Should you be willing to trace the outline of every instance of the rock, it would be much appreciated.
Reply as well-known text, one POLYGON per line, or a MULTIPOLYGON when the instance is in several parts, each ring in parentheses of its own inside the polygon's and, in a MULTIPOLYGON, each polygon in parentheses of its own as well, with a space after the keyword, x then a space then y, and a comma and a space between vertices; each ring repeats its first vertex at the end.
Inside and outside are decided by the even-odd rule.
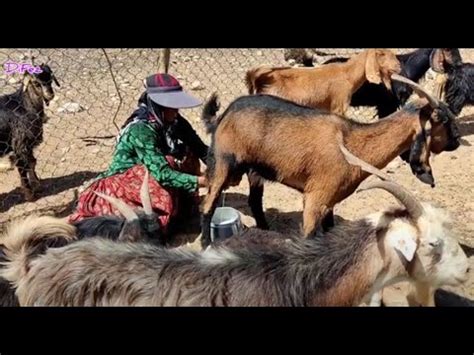
POLYGON ((204 86, 200 83, 201 82, 197 80, 195 81, 191 84, 191 90, 203 90, 204 88, 204 86))
POLYGON ((263 52, 260 50, 259 49, 256 53, 257 56, 263 56, 263 52))
POLYGON ((15 78, 16 77, 12 77, 7 81, 9 85, 10 84, 15 84, 19 82, 19 79, 15 78))
POLYGON ((289 65, 292 66, 296 64, 296 60, 294 59, 289 59, 288 62, 289 65))
POLYGON ((75 113, 84 111, 84 107, 82 106, 78 103, 73 102, 70 102, 66 103, 56 111, 59 113, 75 113))

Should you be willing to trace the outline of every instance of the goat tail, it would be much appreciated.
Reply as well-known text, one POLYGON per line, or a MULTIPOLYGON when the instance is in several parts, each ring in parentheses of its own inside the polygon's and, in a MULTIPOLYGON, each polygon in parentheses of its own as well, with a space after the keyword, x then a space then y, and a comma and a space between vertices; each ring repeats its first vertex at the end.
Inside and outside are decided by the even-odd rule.
POLYGON ((202 114, 202 119, 205 124, 207 133, 209 134, 214 132, 219 124, 222 117, 217 117, 217 114, 220 108, 220 103, 218 99, 218 95, 215 91, 205 102, 202 114))
POLYGON ((4 255, 2 258, 4 262, 0 271, 0 276, 15 284, 28 273, 32 260, 45 253, 48 248, 53 247, 60 247, 65 245, 76 239, 76 228, 62 219, 49 216, 29 216, 22 221, 15 221, 11 222, 6 231, 0 238, 0 246, 4 255))
POLYGON ((260 78, 261 80, 262 75, 272 72, 275 68, 268 66, 264 66, 262 67, 255 68, 247 71, 245 79, 246 85, 248 89, 249 94, 255 94, 260 92, 262 88, 262 84, 260 78))

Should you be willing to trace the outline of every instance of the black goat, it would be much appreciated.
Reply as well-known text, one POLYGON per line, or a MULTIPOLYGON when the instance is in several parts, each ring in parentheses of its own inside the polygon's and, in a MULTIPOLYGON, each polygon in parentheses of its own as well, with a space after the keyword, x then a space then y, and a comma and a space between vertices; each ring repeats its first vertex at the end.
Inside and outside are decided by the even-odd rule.
POLYGON ((110 202, 124 217, 114 216, 113 215, 92 217, 73 223, 77 230, 77 238, 82 239, 99 236, 108 239, 118 241, 147 241, 156 244, 164 244, 161 230, 156 213, 152 210, 149 192, 149 174, 147 170, 143 181, 140 195, 143 207, 143 211, 135 211, 129 206, 122 201, 102 194, 96 193, 101 197, 110 202))
POLYGON ((445 86, 445 101, 456 116, 460 114, 464 106, 474 104, 474 63, 463 63, 459 50, 456 48, 442 48, 432 53, 431 58, 431 65, 434 71, 447 74, 447 80, 445 86))
MULTIPOLYGON (((351 106, 355 107, 360 106, 365 106, 376 107, 378 117, 383 118, 395 112, 400 107, 404 105, 414 90, 404 83, 396 82, 392 82, 392 91, 390 91, 382 84, 373 84, 366 81, 353 95, 351 101, 351 106)), ((421 48, 409 53, 404 54, 400 54, 396 56, 400 63, 402 69, 400 75, 401 75, 417 83, 425 74, 430 67, 430 57, 434 48, 421 48)), ((345 62, 350 58, 336 57, 324 62, 323 64, 338 62, 345 62)))
POLYGON ((48 105, 55 95, 52 85, 53 80, 59 86, 60 86, 51 69, 48 65, 42 64, 40 67, 42 72, 38 74, 30 74, 26 71, 21 86, 16 92, 6 95, 0 97, 0 156, 4 156, 13 152, 13 160, 17 168, 20 175, 22 189, 26 199, 30 201, 34 199, 34 193, 39 187, 40 182, 35 171, 36 159, 33 154, 33 149, 39 145, 43 139, 43 124, 47 119, 44 110, 44 104, 48 105))

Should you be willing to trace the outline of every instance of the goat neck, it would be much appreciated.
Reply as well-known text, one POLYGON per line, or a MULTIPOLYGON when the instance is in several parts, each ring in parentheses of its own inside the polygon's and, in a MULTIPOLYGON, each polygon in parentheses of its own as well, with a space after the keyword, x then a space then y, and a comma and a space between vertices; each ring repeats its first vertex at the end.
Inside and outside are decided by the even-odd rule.
MULTIPOLYGON (((31 83, 30 85, 25 91, 23 96, 22 105, 24 109, 30 112, 35 112, 39 114, 41 117, 44 113, 44 104, 43 97, 42 95, 38 95, 31 86, 31 83)), ((23 86, 22 88, 19 90, 23 90, 23 86)))
POLYGON ((340 64, 333 64, 336 65, 344 65, 347 69, 346 73, 348 81, 352 84, 352 88, 351 92, 355 92, 367 81, 365 71, 365 65, 367 58, 367 51, 365 51, 349 59, 346 63, 340 64))
POLYGON ((380 169, 384 168, 385 166, 399 155, 409 149, 416 135, 421 129, 419 111, 415 112, 411 112, 404 110, 400 110, 387 118, 371 124, 358 125, 349 134, 346 141, 346 146, 352 153, 368 163, 380 169))
POLYGON ((304 283, 307 293, 302 301, 294 303, 309 306, 354 306, 359 304, 371 291, 385 273, 387 266, 384 260, 380 256, 381 252, 377 237, 380 230, 369 221, 362 220, 344 225, 337 226, 321 238, 316 238, 305 241, 298 240, 288 246, 289 251, 286 256, 291 266, 289 275, 300 275, 300 282, 304 283))

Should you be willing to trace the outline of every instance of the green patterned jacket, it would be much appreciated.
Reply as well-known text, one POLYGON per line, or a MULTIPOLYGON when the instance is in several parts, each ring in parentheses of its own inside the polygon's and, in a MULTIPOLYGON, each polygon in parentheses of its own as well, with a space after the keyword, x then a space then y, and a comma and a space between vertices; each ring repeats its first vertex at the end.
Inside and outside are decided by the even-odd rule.
POLYGON ((137 123, 131 124, 123 134, 115 149, 111 164, 107 170, 96 178, 102 178, 121 173, 138 164, 144 164, 150 173, 163 187, 167 187, 185 190, 189 192, 193 192, 197 190, 198 186, 197 177, 189 174, 183 173, 173 169, 168 163, 159 146, 158 133, 149 123, 143 121, 137 123))

